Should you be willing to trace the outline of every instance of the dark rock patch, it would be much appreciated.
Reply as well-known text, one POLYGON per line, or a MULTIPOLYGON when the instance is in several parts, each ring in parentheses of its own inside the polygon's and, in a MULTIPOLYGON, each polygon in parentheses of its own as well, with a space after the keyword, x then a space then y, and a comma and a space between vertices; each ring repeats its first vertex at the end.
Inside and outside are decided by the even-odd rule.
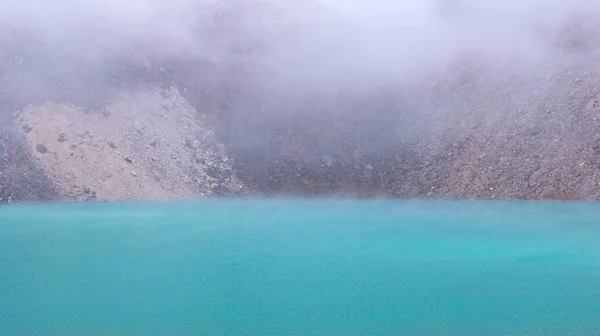
POLYGON ((48 151, 47 147, 41 144, 37 144, 36 147, 37 152, 42 153, 40 154, 44 154, 48 152, 48 151))

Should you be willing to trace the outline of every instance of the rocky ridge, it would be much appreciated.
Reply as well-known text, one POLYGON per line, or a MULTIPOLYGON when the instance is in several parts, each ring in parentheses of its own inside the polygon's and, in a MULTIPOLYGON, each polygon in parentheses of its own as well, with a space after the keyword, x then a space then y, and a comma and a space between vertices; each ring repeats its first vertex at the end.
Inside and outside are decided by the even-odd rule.
POLYGON ((197 111, 184 100, 177 90, 151 87, 128 92, 124 91, 110 101, 103 110, 87 109, 73 104, 49 102, 34 106, 28 106, 15 113, 15 121, 35 162, 63 197, 76 200, 99 200, 112 201, 135 200, 161 200, 204 198, 219 195, 235 195, 244 192, 244 187, 231 168, 231 161, 223 145, 216 140, 213 131, 205 125, 197 111))

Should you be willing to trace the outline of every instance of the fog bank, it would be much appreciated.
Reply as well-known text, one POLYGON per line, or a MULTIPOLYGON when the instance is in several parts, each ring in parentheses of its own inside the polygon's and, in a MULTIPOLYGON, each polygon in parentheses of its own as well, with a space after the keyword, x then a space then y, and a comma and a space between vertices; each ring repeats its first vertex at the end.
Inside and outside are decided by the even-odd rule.
MULTIPOLYGON (((549 111, 565 105, 577 83, 592 83, 599 60, 600 34, 600 0, 513 0, 499 1, 457 0, 220 0, 86 0, 24 0, 0 2, 0 114, 5 118, 24 106, 47 101, 70 102, 92 109, 103 109, 114 94, 140 86, 176 87, 201 115, 217 115, 210 121, 236 161, 252 182, 284 189, 282 179, 297 180, 313 171, 321 181, 362 180, 365 166, 375 169, 369 183, 387 184, 383 175, 397 175, 398 166, 432 161, 427 155, 436 155, 473 130, 486 128, 512 135, 520 125, 533 124, 536 111, 549 111)), ((593 89, 577 89, 579 101, 568 108, 579 108, 597 94, 593 89)))

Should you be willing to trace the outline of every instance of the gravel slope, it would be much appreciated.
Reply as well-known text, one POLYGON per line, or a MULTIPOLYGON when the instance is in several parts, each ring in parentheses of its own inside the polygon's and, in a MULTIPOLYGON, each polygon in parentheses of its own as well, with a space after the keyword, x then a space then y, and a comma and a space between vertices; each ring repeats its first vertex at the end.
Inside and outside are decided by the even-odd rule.
POLYGON ((180 96, 177 90, 149 88, 123 93, 111 100, 103 110, 91 110, 67 103, 48 103, 24 108, 15 114, 15 120, 25 139, 31 155, 59 192, 67 198, 81 200, 94 199, 110 201, 135 200, 163 200, 211 197, 220 194, 237 194, 244 191, 244 187, 231 168, 231 162, 223 145, 217 142, 213 131, 206 127, 198 115, 197 111, 180 96))

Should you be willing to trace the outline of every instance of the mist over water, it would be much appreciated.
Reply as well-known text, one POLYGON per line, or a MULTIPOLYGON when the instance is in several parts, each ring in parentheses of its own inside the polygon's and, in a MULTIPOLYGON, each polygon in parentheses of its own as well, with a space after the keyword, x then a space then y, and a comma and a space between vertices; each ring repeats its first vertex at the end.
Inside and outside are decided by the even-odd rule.
MULTIPOLYGON (((357 1, 328 0, 272 1, 208 0, 62 1, 27 0, 0 4, 0 113, 5 119, 23 106, 49 101, 70 102, 99 111, 106 107, 108 101, 119 93, 147 86, 176 87, 201 114, 218 112, 212 123, 248 185, 266 192, 288 192, 302 186, 297 176, 313 181, 329 194, 353 185, 360 189, 378 190, 408 177, 397 167, 404 164, 412 172, 446 154, 457 152, 448 146, 460 147, 476 128, 480 134, 522 134, 520 128, 537 127, 537 111, 568 111, 574 115, 597 94, 596 89, 599 38, 597 25, 600 5, 596 0, 559 1, 523 0, 496 1, 454 0, 357 1), (363 170, 373 166, 372 174, 363 170), (366 173, 377 177, 362 178, 366 173)), ((388 193, 394 197, 409 197, 412 193, 399 187, 388 193)), ((573 125, 570 115, 560 117, 558 124, 573 125)), ((586 189, 578 185, 572 193, 588 197, 586 189)))
MULTIPOLYGON (((122 133, 101 141, 107 152, 126 152, 126 145, 106 141, 131 136, 130 155, 140 153, 156 167, 173 172, 174 162, 191 158, 169 156, 179 144, 195 155, 196 142, 214 158, 230 160, 246 186, 260 195, 423 197, 573 199, 599 196, 600 154, 596 121, 600 116, 592 102, 600 92, 600 1, 592 0, 395 0, 128 0, 25 0, 0 2, 0 201, 9 194, 24 200, 55 200, 66 197, 38 159, 53 149, 20 142, 32 129, 13 121, 28 104, 73 103, 69 116, 111 115, 113 99, 149 87, 166 89, 135 96, 119 106, 126 110, 122 133), (167 129, 172 145, 164 159, 144 153, 163 144, 149 136, 136 143, 137 121, 152 120, 146 134, 167 129), (198 130, 182 124, 197 117, 203 121, 198 130), (214 129, 222 148, 206 135, 214 129), (42 191, 49 194, 42 198, 28 197, 42 191), (183 109, 191 118, 179 118, 183 109)), ((130 334, 327 335, 377 334, 436 335, 598 335, 598 210, 595 204, 406 202, 278 201, 265 202, 66 204, 50 206, 8 206, 0 208, 0 335, 130 334)), ((65 120, 47 142, 77 150, 97 161, 50 162, 59 168, 81 165, 85 184, 75 186, 90 196, 94 183, 107 183, 106 191, 134 180, 136 190, 151 189, 137 182, 145 177, 128 155, 115 159, 125 178, 117 179, 117 168, 96 179, 90 162, 111 165, 110 158, 84 152, 83 138, 97 148, 84 128, 73 130, 67 144, 61 127, 75 121, 65 120)), ((186 174, 173 177, 183 186, 186 174)), ((108 121, 97 128, 109 129, 108 121)))

